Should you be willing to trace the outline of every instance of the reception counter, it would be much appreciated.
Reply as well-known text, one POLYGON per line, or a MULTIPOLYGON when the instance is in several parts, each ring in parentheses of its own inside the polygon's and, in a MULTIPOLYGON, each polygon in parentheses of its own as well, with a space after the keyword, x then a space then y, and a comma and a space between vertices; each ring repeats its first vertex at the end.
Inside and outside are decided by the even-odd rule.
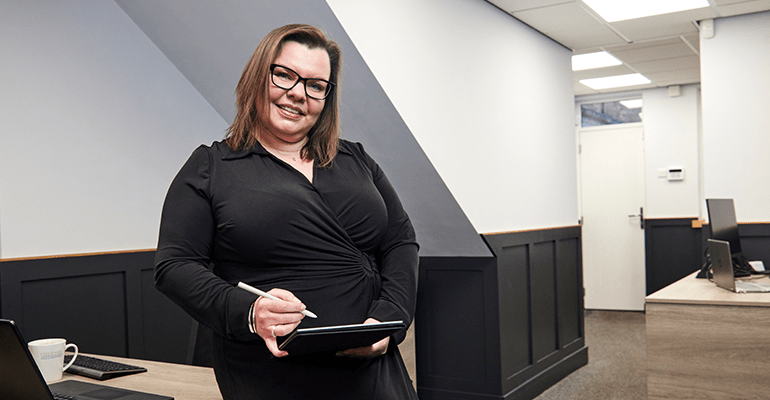
POLYGON ((648 399, 743 399, 768 398, 767 372, 770 366, 770 342, 766 339, 770 328, 770 293, 734 293, 718 287, 710 280, 696 278, 696 272, 646 297, 646 335, 648 399))

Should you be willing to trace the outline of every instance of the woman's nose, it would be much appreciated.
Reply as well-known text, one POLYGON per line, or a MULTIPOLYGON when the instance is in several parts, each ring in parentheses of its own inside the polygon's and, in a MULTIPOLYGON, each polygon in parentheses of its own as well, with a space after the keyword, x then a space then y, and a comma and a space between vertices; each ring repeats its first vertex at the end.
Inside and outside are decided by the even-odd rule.
POLYGON ((288 90, 288 91, 287 95, 290 97, 294 99, 300 100, 304 100, 306 96, 305 89, 305 83, 301 81, 299 81, 292 89, 288 90))

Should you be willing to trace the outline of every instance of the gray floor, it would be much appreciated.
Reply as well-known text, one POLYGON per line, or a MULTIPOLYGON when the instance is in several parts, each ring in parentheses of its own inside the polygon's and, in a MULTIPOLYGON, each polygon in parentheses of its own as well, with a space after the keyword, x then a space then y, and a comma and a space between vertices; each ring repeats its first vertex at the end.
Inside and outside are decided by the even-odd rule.
POLYGON ((538 396, 535 400, 550 400, 561 399, 580 400, 611 399, 622 400, 646 400, 645 343, 645 314, 641 312, 586 310, 585 317, 585 339, 589 354, 589 361, 587 365, 574 372, 538 396))

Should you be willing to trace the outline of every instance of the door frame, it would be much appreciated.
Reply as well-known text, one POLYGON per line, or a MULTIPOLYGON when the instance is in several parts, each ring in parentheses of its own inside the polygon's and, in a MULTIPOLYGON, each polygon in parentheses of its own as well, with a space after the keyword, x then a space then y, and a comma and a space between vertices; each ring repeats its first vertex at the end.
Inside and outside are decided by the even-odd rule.
MULTIPOLYGON (((584 127, 582 125, 581 106, 585 104, 591 104, 603 102, 610 102, 631 99, 642 98, 641 92, 628 92, 618 96, 617 94, 586 96, 575 102, 575 134, 577 182, 579 222, 582 228, 584 219, 582 160, 581 143, 581 133, 595 131, 612 130, 622 128, 632 128, 637 127, 642 129, 642 142, 643 162, 646 166, 646 154, 644 124, 644 119, 640 122, 584 127)), ((647 208, 647 200, 646 179, 642 186, 643 194, 642 205, 646 214, 647 208)), ((641 253, 646 259, 646 244, 643 239, 641 253)), ((643 261, 646 272, 646 260, 643 261)))

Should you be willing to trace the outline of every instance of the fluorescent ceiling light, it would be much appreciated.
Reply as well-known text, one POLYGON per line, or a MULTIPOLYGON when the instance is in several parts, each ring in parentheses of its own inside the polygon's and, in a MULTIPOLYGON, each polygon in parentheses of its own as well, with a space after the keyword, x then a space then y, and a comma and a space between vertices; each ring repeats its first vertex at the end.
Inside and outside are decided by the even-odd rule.
POLYGON ((623 63, 605 51, 598 52, 572 56, 572 70, 574 71, 598 68, 619 65, 623 63))
POLYGON ((670 13, 699 8, 709 7, 709 0, 637 0, 633 1, 609 0, 581 0, 608 22, 613 22, 670 13))
POLYGON ((592 89, 596 90, 619 87, 638 85, 650 83, 651 81, 640 74, 636 73, 637 74, 631 74, 589 79, 579 80, 580 83, 592 89))
POLYGON ((626 107, 626 108, 631 109, 641 108, 643 104, 643 100, 641 99, 635 99, 631 100, 626 100, 620 101, 620 105, 621 104, 626 107))

